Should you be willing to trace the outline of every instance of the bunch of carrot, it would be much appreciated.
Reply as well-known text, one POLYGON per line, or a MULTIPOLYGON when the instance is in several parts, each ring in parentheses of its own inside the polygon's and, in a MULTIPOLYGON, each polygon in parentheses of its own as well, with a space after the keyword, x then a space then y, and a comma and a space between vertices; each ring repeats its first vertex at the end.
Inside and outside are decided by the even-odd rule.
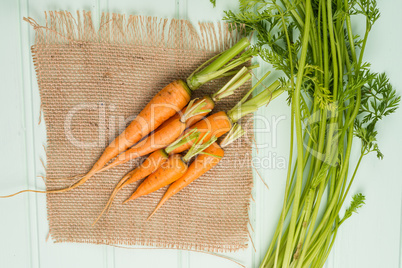
POLYGON ((214 107, 216 102, 232 94, 238 88, 252 77, 248 69, 256 67, 244 67, 239 70, 233 71, 233 69, 250 60, 256 52, 252 49, 246 50, 238 58, 232 59, 249 45, 248 39, 244 38, 228 50, 216 56, 202 65, 187 79, 187 83, 181 80, 174 81, 161 90, 147 105, 122 133, 108 146, 89 172, 68 188, 47 191, 25 190, 5 197, 10 197, 23 192, 52 193, 62 193, 73 189, 83 184, 95 174, 109 169, 141 156, 150 155, 142 164, 122 178, 113 191, 104 209, 94 223, 109 209, 117 193, 124 187, 139 180, 144 179, 134 193, 125 202, 144 196, 170 184, 170 186, 151 216, 171 197, 219 163, 224 154, 223 148, 241 136, 245 133, 237 123, 239 119, 246 115, 254 112, 260 107, 267 104, 285 90, 280 88, 279 81, 274 82, 265 90, 250 99, 248 99, 258 85, 265 79, 269 72, 229 111, 221 111, 205 117, 214 107), (227 84, 210 96, 191 100, 191 92, 210 80, 230 75, 234 75, 227 84), (216 139, 229 132, 219 146, 216 139), (189 165, 190 160, 196 156, 195 160, 189 165), (188 149, 184 157, 180 154, 188 149), (115 158, 111 163, 106 163, 115 158))
MULTIPOLYGON (((248 38, 243 38, 233 46, 227 50, 209 60, 198 68, 196 71, 187 78, 187 83, 181 80, 174 81, 157 93, 154 97, 139 114, 119 136, 105 149, 103 153, 87 174, 71 186, 61 189, 47 191, 29 190, 24 190, 8 196, 1 196, 1 198, 11 197, 24 192, 49 193, 62 193, 73 189, 83 184, 95 174, 106 169, 105 166, 108 162, 120 154, 124 152, 123 156, 129 155, 129 157, 123 157, 126 160, 120 161, 122 157, 117 158, 114 164, 108 168, 132 159, 134 155, 140 156, 148 154, 154 151, 167 146, 183 133, 188 124, 200 119, 210 111, 214 106, 214 102, 210 99, 206 98, 195 103, 193 102, 182 116, 172 118, 175 114, 186 106, 190 100, 192 91, 196 89, 208 81, 237 73, 233 69, 250 60, 257 53, 251 49, 244 52, 235 59, 233 58, 250 45, 248 38), (154 132, 148 138, 142 139, 152 132, 154 132), (126 152, 124 151, 134 145, 131 149, 126 152), (171 118, 168 123, 162 124, 171 118)), ((217 100, 224 96, 217 94, 217 100)), ((230 91, 223 91, 231 95, 230 91)))
MULTIPOLYGON (((251 74, 246 67, 242 67, 234 77, 219 90, 210 96, 205 96, 201 99, 192 101, 187 107, 166 121, 150 136, 123 153, 110 164, 99 170, 102 171, 117 166, 135 158, 141 157, 151 153, 147 159, 136 169, 130 172, 122 178, 112 193, 109 200, 100 216, 109 208, 114 198, 121 189, 130 184, 146 177, 157 170, 160 166, 166 162, 170 153, 179 153, 189 148, 195 140, 200 139, 200 131, 205 132, 210 132, 209 128, 211 128, 215 136, 220 136, 227 132, 230 128, 231 124, 226 117, 221 117, 222 113, 217 113, 201 121, 200 120, 214 108, 215 103, 223 98, 231 95, 238 88, 251 78, 251 74), (180 138, 173 142, 184 131, 183 127, 193 127, 185 132, 180 138), (194 133, 197 128, 201 130, 196 133, 194 133), (165 149, 161 148, 168 147, 165 149)), ((201 139, 208 140, 211 136, 206 136, 201 139)))
MULTIPOLYGON (((280 84, 277 80, 265 90, 249 100, 247 100, 250 95, 260 83, 259 81, 228 113, 221 111, 211 115, 194 124, 185 131, 183 135, 165 149, 154 152, 145 160, 143 164, 123 177, 113 191, 105 207, 97 219, 94 224, 99 220, 103 213, 109 209, 113 200, 117 194, 122 188, 147 176, 148 176, 139 186, 133 194, 124 203, 155 191, 170 184, 171 185, 159 204, 150 217, 172 196, 179 192, 193 181, 201 176, 217 164, 224 155, 223 147, 224 147, 243 135, 244 132, 236 122, 244 116, 255 111, 260 107, 267 104, 273 99, 280 95, 284 90, 279 88, 280 84), (221 143, 221 147, 216 143, 217 138, 223 135, 228 132, 229 133, 221 143), (189 166, 187 164, 191 158, 200 154, 194 162, 189 166), (180 157, 179 153, 189 149, 184 157, 180 157)), ((129 149, 123 159, 116 160, 106 168, 119 162, 122 163, 134 157, 129 149)), ((242 71, 237 75, 243 77, 242 71)), ((213 97, 223 91, 219 90, 213 97)), ((229 83, 233 80, 237 81, 235 76, 229 83)), ((269 73, 262 78, 264 79, 269 73)))

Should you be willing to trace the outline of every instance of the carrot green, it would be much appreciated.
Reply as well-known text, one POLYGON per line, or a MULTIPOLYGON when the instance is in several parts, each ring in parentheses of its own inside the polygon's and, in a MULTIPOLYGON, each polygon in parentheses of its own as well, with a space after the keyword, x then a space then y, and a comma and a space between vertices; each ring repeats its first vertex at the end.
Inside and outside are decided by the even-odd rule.
POLYGON ((351 185, 357 176, 357 171, 364 156, 374 151, 381 160, 383 156, 377 143, 377 123, 397 109, 400 100, 385 74, 374 73, 370 69, 370 64, 364 61, 364 54, 370 31, 380 15, 375 0, 241 0, 239 12, 226 11, 225 20, 244 25, 248 32, 254 32, 257 40, 256 47, 262 59, 272 64, 275 69, 283 72, 282 85, 288 85, 289 101, 291 112, 291 125, 289 165, 283 207, 272 241, 262 262, 260 267, 323 267, 332 247, 340 226, 360 207, 364 204, 365 198, 360 192, 354 196, 350 206, 344 215, 339 214, 348 195, 351 185), (362 36, 353 33, 352 16, 363 17, 365 21, 365 29, 362 36), (352 149, 357 147, 360 152, 358 159, 353 159, 352 149), (356 167, 350 164, 357 160, 356 167), (325 202, 324 193, 328 196, 325 202), (293 157, 294 145, 296 149, 293 157), (319 213, 321 207, 324 212, 319 213))

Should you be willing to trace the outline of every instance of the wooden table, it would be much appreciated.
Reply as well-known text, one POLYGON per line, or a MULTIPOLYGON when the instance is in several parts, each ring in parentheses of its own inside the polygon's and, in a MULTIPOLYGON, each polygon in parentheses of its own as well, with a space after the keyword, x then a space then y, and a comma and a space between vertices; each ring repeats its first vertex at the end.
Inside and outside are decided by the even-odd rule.
MULTIPOLYGON (((3 172, 0 181, 0 194, 6 194, 25 188, 44 188, 44 182, 36 176, 45 173, 40 159, 46 161, 43 145, 46 141, 45 124, 38 125, 40 102, 34 68, 29 48, 34 42, 34 30, 21 19, 25 16, 31 16, 43 24, 43 10, 92 10, 95 23, 103 11, 187 19, 193 21, 218 21, 225 10, 237 8, 237 1, 217 0, 217 6, 214 10, 208 0, 155 0, 151 1, 127 0, 62 0, 58 1, 44 0, 1 0, 0 5, 0 33, 1 37, 0 54, 1 99, 0 112, 0 168, 3 172)), ((130 267, 176 267, 180 268, 213 267, 240 267, 235 263, 208 254, 175 250, 141 249, 126 249, 100 245, 78 244, 55 244, 46 240, 48 227, 45 195, 25 194, 14 198, 0 201, 1 220, 0 225, 0 267, 66 268, 85 267, 125 268, 130 267)), ((373 154, 364 159, 351 193, 361 192, 366 195, 367 201, 365 206, 342 226, 326 267, 347 268, 396 268, 401 261, 401 215, 402 149, 402 109, 380 123, 379 145, 386 158, 380 162, 373 154)), ((252 236, 256 251, 251 247, 246 251, 225 255, 249 267, 257 267, 265 252, 275 227, 282 203, 285 181, 286 170, 280 162, 287 159, 289 144, 289 109, 285 104, 286 96, 282 96, 267 107, 260 110, 257 115, 265 120, 256 120, 256 127, 261 129, 256 135, 257 144, 269 144, 255 153, 255 157, 266 157, 265 166, 257 169, 269 186, 269 191, 256 175, 253 193, 254 201, 251 210, 252 236)), ((366 60, 371 61, 374 71, 387 72, 395 88, 402 94, 402 57, 401 38, 402 20, 400 15, 402 0, 378 0, 382 15, 372 31, 366 51, 366 60)), ((261 64, 265 67, 255 73, 259 76, 271 67, 266 64, 261 64)), ((353 159, 357 159, 358 151, 354 150, 353 159)))

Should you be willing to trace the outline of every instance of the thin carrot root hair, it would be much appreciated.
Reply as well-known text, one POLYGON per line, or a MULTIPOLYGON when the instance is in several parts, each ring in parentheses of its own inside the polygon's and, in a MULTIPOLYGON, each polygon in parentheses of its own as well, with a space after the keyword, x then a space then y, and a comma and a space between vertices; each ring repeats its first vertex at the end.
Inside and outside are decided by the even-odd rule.
POLYGON ((108 213, 111 207, 113 201, 118 192, 121 190, 124 184, 131 176, 134 172, 134 170, 125 175, 119 182, 114 189, 107 203, 97 218, 93 223, 92 226, 94 226, 99 220, 105 212, 108 213))
POLYGON ((23 193, 27 192, 40 193, 51 193, 51 191, 39 190, 34 190, 26 189, 28 190, 24 190, 17 192, 16 193, 4 196, 0 196, 0 198, 9 198, 17 195, 23 193))
POLYGON ((32 190, 28 189, 17 192, 13 194, 4 196, 0 196, 0 198, 7 198, 12 197, 18 195, 22 193, 30 192, 35 193, 46 193, 44 194, 53 193, 63 193, 71 190, 85 183, 94 173, 89 173, 74 183, 70 186, 66 188, 57 189, 53 190, 32 190))
POLYGON ((48 181, 53 181, 66 180, 70 180, 80 178, 84 176, 86 174, 84 173, 80 174, 74 176, 61 178, 51 178, 44 176, 39 176, 47 180, 48 181))

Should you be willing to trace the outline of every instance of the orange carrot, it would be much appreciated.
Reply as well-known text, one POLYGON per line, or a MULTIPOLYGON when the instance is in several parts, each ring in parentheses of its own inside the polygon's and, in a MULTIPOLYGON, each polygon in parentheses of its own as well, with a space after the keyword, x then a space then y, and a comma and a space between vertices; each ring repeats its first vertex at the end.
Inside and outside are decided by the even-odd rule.
POLYGON ((187 169, 187 165, 183 161, 180 155, 171 155, 168 159, 166 163, 165 163, 153 173, 146 178, 137 189, 131 196, 131 197, 123 202, 125 203, 131 200, 133 200, 141 196, 149 194, 165 186, 170 184, 179 178, 183 176, 187 169))
MULTIPOLYGON (((215 102, 233 94, 236 89, 238 88, 251 78, 251 74, 248 72, 248 68, 243 67, 234 77, 219 90, 210 96, 205 96, 201 99, 191 103, 176 114, 163 123, 156 131, 157 132, 162 129, 175 128, 175 124, 183 117, 181 116, 186 114, 188 109, 191 109, 191 105, 197 106, 204 102, 205 104, 201 107, 207 112, 203 112, 201 110, 193 116, 188 118, 186 121, 186 128, 194 124, 203 118, 203 116, 207 115, 208 111, 213 109, 215 105, 215 102)), ((124 153, 120 158, 116 160, 110 165, 100 170, 102 171, 122 163, 131 159, 138 156, 138 145, 124 153)), ((173 143, 164 151, 168 153, 175 148, 186 142, 186 136, 191 140, 193 136, 195 141, 196 141, 195 137, 199 137, 200 133, 196 135, 190 135, 197 129, 193 128, 192 130, 187 131, 186 135, 182 135, 182 138, 173 143)), ((130 183, 130 181, 128 181, 122 185, 123 181, 127 180, 127 178, 131 176, 131 172, 122 178, 120 183, 114 189, 105 208, 102 212, 98 219, 110 205, 115 196, 121 188, 130 183)), ((141 147, 149 148, 149 144, 143 141, 144 144, 141 144, 141 147)))
POLYGON ((201 138, 204 139, 204 142, 208 141, 213 135, 218 138, 228 132, 232 128, 232 124, 230 119, 224 111, 220 111, 198 122, 185 131, 185 135, 189 131, 190 131, 196 128, 201 134, 198 138, 198 140, 193 140, 189 139, 188 142, 177 148, 170 153, 180 153, 190 148, 194 143, 198 142, 201 138))
POLYGON ((199 154, 195 160, 191 164, 184 175, 171 184, 159 203, 148 219, 154 215, 159 208, 171 197, 180 191, 185 187, 208 171, 219 163, 219 162, 224 155, 224 150, 216 143, 214 143, 204 150, 204 154, 199 154))
MULTIPOLYGON (((124 176, 116 186, 111 195, 106 205, 102 211, 99 216, 93 224, 94 225, 104 213, 104 212, 109 210, 113 200, 117 194, 123 187, 148 176, 149 175, 154 172, 163 164, 167 161, 169 152, 184 142, 187 137, 191 138, 198 137, 200 133, 194 130, 181 137, 164 149, 160 149, 149 155, 149 157, 145 160, 141 166, 130 172, 124 176)), ((197 153, 195 149, 191 150, 195 153, 197 153)), ((203 150, 201 148, 197 150, 203 150)))
POLYGON ((154 152, 148 156, 141 165, 124 176, 119 182, 116 186, 111 195, 106 205, 98 217, 93 224, 93 225, 98 221, 105 211, 109 210, 114 199, 118 192, 125 186, 135 182, 144 178, 148 176, 155 171, 162 165, 167 161, 168 157, 167 153, 162 149, 161 149, 154 152))
MULTIPOLYGON (((166 178, 162 179, 155 179, 155 176, 161 177, 162 176, 157 174, 164 174, 167 172, 163 170, 167 168, 162 166, 156 171, 149 176, 139 187, 133 194, 130 198, 125 201, 124 203, 139 197, 157 190, 171 183, 181 177, 172 177, 173 175, 166 174, 166 178), (142 190, 143 187, 150 190, 146 192, 142 190)), ((200 153, 203 153, 204 150, 217 140, 217 138, 213 136, 210 140, 204 143, 202 139, 200 140, 191 147, 184 157, 181 158, 181 155, 173 154, 170 156, 180 159, 180 163, 183 163, 186 167, 187 170, 187 164, 191 158, 200 153)), ((198 139, 201 133, 195 130, 194 130, 184 136, 180 138, 166 148, 164 152, 171 152, 175 148, 179 146, 184 142, 186 142, 186 137, 198 139)), ((181 168, 181 164, 177 166, 181 168)))
POLYGON ((183 108, 189 101, 191 96, 191 92, 182 80, 178 80, 169 84, 153 97, 153 98, 139 114, 119 136, 106 148, 101 156, 88 173, 77 186, 83 183, 103 167, 106 163, 150 133, 152 131, 158 127, 165 121, 172 116, 179 110, 183 108))
POLYGON ((204 109, 206 103, 204 99, 197 103, 193 99, 188 106, 184 114, 156 131, 140 142, 119 156, 110 164, 100 170, 100 172, 111 168, 124 163, 131 160, 148 154, 156 150, 166 147, 176 140, 183 132, 186 128, 186 124, 187 120, 191 118, 200 114, 204 114, 210 112, 210 109, 204 109))

